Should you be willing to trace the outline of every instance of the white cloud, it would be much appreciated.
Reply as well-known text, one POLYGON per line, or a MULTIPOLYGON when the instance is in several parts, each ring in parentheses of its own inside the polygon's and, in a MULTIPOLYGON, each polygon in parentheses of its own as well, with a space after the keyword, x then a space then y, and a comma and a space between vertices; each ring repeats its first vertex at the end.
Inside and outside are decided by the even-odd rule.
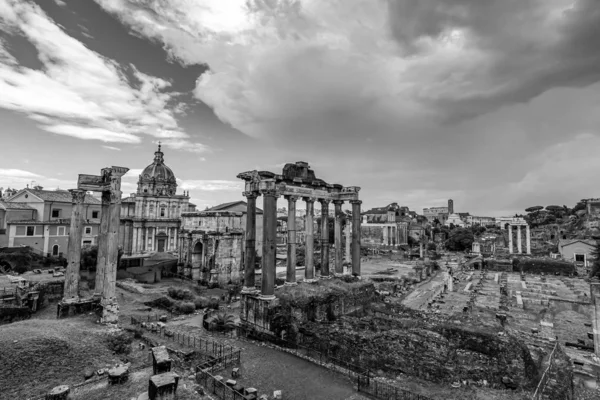
POLYGON ((212 192, 217 191, 243 191, 244 187, 244 181, 214 180, 178 180, 178 186, 183 190, 187 190, 210 191, 212 192))
POLYGON ((128 82, 121 67, 115 62, 96 53, 66 33, 37 6, 28 1, 0 0, 0 30, 13 34, 21 34, 35 46, 44 69, 35 70, 18 65, 4 41, 0 41, 0 107, 23 113, 41 123, 40 128, 53 133, 75 137, 86 140, 99 140, 104 142, 139 143, 142 135, 174 139, 187 143, 191 146, 203 146, 192 141, 187 133, 180 128, 174 115, 180 109, 174 110, 168 105, 179 93, 169 92, 170 85, 168 81, 145 74, 131 66, 136 82, 128 82))
POLYGON ((16 169, 0 169, 0 177, 5 178, 39 178, 42 176, 41 175, 27 171, 16 169))
POLYGON ((116 147, 111 146, 107 146, 103 145, 102 147, 108 150, 119 151, 121 151, 121 149, 116 147))

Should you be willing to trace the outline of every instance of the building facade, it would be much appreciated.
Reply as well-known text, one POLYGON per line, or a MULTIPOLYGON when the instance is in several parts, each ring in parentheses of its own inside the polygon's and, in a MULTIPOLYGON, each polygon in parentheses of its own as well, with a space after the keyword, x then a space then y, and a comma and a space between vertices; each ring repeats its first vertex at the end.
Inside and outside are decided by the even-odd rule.
POLYGON ((158 149, 154 154, 154 161, 144 169, 139 176, 137 192, 122 200, 121 207, 121 222, 119 235, 120 245, 127 256, 147 255, 158 252, 164 252, 177 253, 179 248, 182 213, 195 210, 195 205, 189 203, 189 195, 185 192, 179 196, 176 192, 177 185, 175 176, 171 169, 164 163, 164 155, 159 144, 158 149))
MULTIPOLYGON (((46 256, 59 256, 67 252, 70 221, 72 209, 72 194, 65 190, 48 191, 38 186, 33 189, 28 188, 18 191, 2 203, 5 210, 6 240, 6 245, 10 247, 27 246, 31 247, 34 252, 46 256)), ((100 219, 101 201, 90 195, 86 195, 84 202, 83 216, 84 222, 82 245, 87 246, 96 244, 100 219)))
MULTIPOLYGON (((221 287, 231 283, 240 283, 243 279, 244 249, 247 203, 243 201, 222 204, 201 212, 186 212, 181 215, 182 224, 179 257, 180 262, 183 266, 180 272, 199 282, 221 287)), ((257 257, 262 257, 262 243, 263 231, 262 218, 257 218, 256 225, 256 239, 255 244, 257 257)), ((262 215, 262 210, 257 208, 256 215, 262 215)))
POLYGON ((584 239, 560 239, 558 246, 559 252, 564 260, 575 262, 587 267, 595 258, 594 253, 596 245, 596 241, 584 239))
POLYGON ((367 211, 362 214, 361 234, 361 242, 364 245, 377 246, 394 246, 407 245, 408 235, 408 229, 411 219, 408 208, 400 206, 396 203, 392 203, 387 206, 372 209, 367 211))

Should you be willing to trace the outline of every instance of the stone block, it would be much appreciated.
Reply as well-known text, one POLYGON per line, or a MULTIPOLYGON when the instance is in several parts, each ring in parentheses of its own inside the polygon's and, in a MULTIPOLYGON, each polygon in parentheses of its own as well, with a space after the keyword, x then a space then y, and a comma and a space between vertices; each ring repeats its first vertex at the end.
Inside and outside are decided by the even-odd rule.
POLYGON ((253 395, 257 396, 257 394, 258 392, 256 388, 250 387, 245 389, 244 392, 245 395, 253 395))
POLYGON ((233 368, 232 371, 232 378, 238 378, 239 376, 239 368, 233 368))
POLYGON ((154 400, 159 399, 163 400, 172 399, 176 399, 176 393, 179 379, 179 375, 172 372, 166 372, 166 373, 155 375, 151 377, 149 381, 148 396, 150 400, 154 400))
POLYGON ((128 380, 129 372, 129 363, 124 365, 120 365, 116 367, 109 369, 108 374, 108 380, 109 384, 118 384, 126 382, 128 380))
POLYGON ((70 390, 69 386, 65 385, 55 387, 45 396, 45 400, 67 400, 70 392, 70 390))
POLYGON ((172 360, 170 358, 167 350, 165 346, 160 346, 152 348, 153 364, 153 372, 155 375, 158 374, 171 371, 172 360))
POLYGON ((226 385, 232 388, 237 384, 237 381, 232 379, 230 379, 225 382, 226 385))
POLYGON ((273 398, 279 400, 283 399, 282 398, 282 391, 280 390, 275 390, 273 393, 273 398))

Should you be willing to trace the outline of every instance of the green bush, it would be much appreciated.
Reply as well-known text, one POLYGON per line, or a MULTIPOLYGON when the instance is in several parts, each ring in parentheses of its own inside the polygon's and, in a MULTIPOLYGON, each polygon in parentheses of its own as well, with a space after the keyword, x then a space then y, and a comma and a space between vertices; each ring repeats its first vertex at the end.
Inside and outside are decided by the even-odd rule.
POLYGON ((116 335, 108 337, 107 345, 109 349, 117 354, 129 354, 131 351, 131 345, 133 338, 129 334, 125 333, 121 333, 116 335))
POLYGON ((179 288, 169 287, 167 292, 169 297, 170 297, 177 300, 193 300, 195 296, 194 295, 191 291, 187 289, 183 289, 179 288))
POLYGON ((185 314, 189 314, 194 312, 196 308, 194 303, 190 302, 182 302, 177 305, 178 312, 185 314))
POLYGON ((199 296, 194 299, 194 304, 196 309, 203 309, 208 307, 209 305, 209 299, 205 297, 199 296))

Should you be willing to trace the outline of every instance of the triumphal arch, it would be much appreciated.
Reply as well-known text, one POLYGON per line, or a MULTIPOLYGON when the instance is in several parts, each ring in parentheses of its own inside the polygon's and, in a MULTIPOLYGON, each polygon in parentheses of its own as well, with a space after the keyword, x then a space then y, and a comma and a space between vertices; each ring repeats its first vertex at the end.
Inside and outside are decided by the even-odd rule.
POLYGON ((287 264, 285 285, 296 285, 296 204, 299 199, 305 202, 306 208, 305 233, 306 245, 304 282, 309 283, 319 279, 327 279, 344 273, 342 238, 343 213, 342 206, 346 201, 352 204, 352 226, 351 273, 356 276, 361 275, 360 248, 361 202, 358 195, 360 188, 355 186, 346 187, 339 184, 331 184, 317 178, 307 162, 286 163, 281 174, 265 171, 251 171, 240 173, 237 177, 245 181, 244 195, 247 199, 246 240, 245 248, 244 283, 243 293, 268 301, 274 299, 276 260, 277 200, 281 197, 286 198, 288 211, 287 224, 287 264), (261 266, 262 270, 261 288, 259 292, 255 287, 256 199, 263 195, 263 241, 261 266), (315 202, 321 203, 321 243, 322 243, 320 276, 316 276, 314 265, 314 240, 313 223, 315 202), (331 202, 334 206, 335 221, 334 228, 334 247, 335 253, 333 271, 330 267, 328 217, 331 202))

